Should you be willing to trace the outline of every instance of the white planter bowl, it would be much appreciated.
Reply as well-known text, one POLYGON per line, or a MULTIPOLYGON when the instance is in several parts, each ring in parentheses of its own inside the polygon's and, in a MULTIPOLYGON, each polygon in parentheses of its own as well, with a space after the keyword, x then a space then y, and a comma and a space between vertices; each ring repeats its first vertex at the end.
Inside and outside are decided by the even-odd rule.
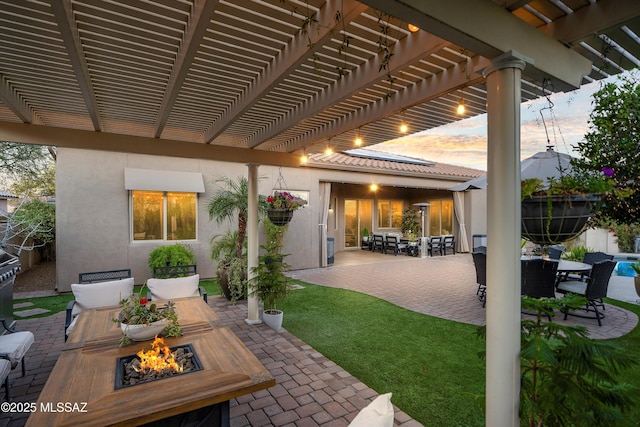
POLYGON ((132 325, 120 323, 123 333, 129 338, 134 341, 144 341, 154 339, 156 335, 161 334, 164 329, 168 324, 168 320, 164 319, 159 321, 154 322, 148 325, 144 324, 132 325))

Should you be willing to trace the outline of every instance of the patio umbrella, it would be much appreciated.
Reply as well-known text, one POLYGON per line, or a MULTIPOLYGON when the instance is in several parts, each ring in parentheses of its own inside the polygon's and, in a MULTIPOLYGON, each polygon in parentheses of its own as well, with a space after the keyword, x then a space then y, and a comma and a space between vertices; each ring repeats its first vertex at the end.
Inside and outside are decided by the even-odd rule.
MULTIPOLYGON (((561 169, 564 174, 571 171, 571 161, 572 157, 566 154, 556 152, 549 146, 546 151, 537 153, 526 159, 521 161, 521 179, 538 178, 542 180, 543 184, 547 184, 549 177, 559 177, 561 169)), ((484 175, 449 188, 450 191, 461 191, 477 189, 487 189, 487 177, 484 175)))

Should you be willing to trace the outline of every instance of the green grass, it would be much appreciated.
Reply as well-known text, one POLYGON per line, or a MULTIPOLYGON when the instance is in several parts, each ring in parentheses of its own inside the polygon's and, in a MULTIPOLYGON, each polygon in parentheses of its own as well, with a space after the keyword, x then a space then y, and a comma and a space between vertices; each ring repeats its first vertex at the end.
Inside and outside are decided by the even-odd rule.
MULTIPOLYGON (((392 403, 424 425, 447 426, 484 426, 483 399, 485 384, 485 367, 476 354, 484 348, 484 342, 474 335, 477 327, 424 315, 398 307, 383 300, 356 292, 297 282, 305 288, 293 291, 288 299, 279 305, 285 312, 284 327, 379 393, 393 392, 392 403)), ((33 298, 34 307, 46 308, 52 312, 63 311, 72 294, 51 297, 33 298)), ((640 348, 640 328, 636 327, 633 331, 622 337, 609 340, 629 352, 637 353, 640 348)), ((620 374, 621 380, 640 388, 640 366, 635 366, 620 374)), ((627 415, 625 426, 640 426, 640 407, 627 415)), ((607 299, 607 303, 616 305, 640 315, 640 306, 607 299)), ((216 281, 201 281, 210 296, 220 293, 216 281)))
POLYGON ((474 335, 478 327, 424 315, 400 308, 383 300, 356 292, 301 283, 306 288, 292 292, 287 300, 279 305, 285 313, 283 326, 290 332, 312 346, 379 393, 393 392, 392 402, 415 419, 426 425, 443 426, 484 426, 483 398, 477 398, 484 393, 484 363, 476 356, 485 343, 474 335))

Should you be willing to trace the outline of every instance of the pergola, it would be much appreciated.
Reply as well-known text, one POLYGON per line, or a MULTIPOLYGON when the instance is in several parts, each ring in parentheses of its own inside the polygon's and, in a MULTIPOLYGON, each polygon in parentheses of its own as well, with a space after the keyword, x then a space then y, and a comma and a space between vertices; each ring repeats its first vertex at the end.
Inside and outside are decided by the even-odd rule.
MULTIPOLYGON (((413 133, 475 115, 488 113, 488 277, 492 290, 487 305, 487 426, 518 425, 520 293, 520 213, 519 203, 520 153, 520 102, 542 96, 545 90, 564 91, 640 65, 640 3, 636 0, 253 0, 224 1, 186 0, 32 0, 0 0, 0 140, 65 147, 218 160, 247 163, 250 186, 249 267, 257 264, 257 169, 262 164, 299 167, 302 154, 322 151, 329 145, 336 151, 352 147, 355 136, 362 136, 364 146, 396 138, 400 121, 406 121, 413 133), (461 98, 467 107, 463 117, 454 112, 461 98)), ((257 301, 249 299, 248 323, 257 321, 257 301)))

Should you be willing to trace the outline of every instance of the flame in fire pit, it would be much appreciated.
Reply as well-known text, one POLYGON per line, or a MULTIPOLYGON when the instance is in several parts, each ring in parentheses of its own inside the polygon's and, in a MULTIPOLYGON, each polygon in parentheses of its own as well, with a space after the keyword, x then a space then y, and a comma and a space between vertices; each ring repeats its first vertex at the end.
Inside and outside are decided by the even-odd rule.
POLYGON ((140 359, 139 370, 145 372, 152 370, 159 372, 167 369, 171 369, 177 372, 182 372, 183 368, 176 361, 174 355, 169 347, 165 345, 163 338, 156 336, 151 349, 147 351, 141 350, 135 355, 140 359))

